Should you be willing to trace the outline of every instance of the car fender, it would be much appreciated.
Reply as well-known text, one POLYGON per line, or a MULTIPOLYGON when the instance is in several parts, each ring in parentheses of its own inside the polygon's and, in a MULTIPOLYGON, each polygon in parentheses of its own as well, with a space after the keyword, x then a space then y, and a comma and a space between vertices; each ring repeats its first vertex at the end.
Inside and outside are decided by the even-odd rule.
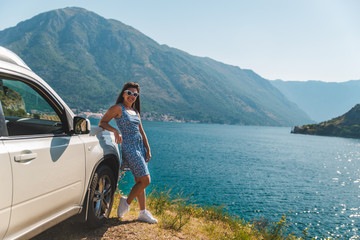
MULTIPOLYGON (((105 164, 111 166, 109 167, 113 170, 115 179, 117 179, 119 175, 120 167, 120 155, 113 133, 106 131, 102 128, 97 126, 91 126, 91 130, 89 134, 85 135, 80 135, 81 139, 83 140, 86 153, 86 168, 84 192, 82 201, 83 205, 83 209, 87 209, 86 205, 89 199, 86 199, 87 193, 88 192, 93 178, 97 168, 101 165, 105 164)), ((87 218, 87 211, 85 215, 85 221, 87 218)))

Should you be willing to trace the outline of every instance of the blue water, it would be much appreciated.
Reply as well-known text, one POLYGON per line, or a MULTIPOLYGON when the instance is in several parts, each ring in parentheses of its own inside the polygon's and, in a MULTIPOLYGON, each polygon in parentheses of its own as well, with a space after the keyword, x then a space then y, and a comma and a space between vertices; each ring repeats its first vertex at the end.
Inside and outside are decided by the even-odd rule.
MULTIPOLYGON (((301 233, 306 227, 311 237, 336 236, 358 237, 360 224, 360 140, 341 138, 290 134, 290 128, 272 127, 238 126, 203 124, 148 122, 144 121, 143 125, 150 143, 153 157, 149 165, 152 181, 152 186, 181 188, 185 194, 191 194, 198 204, 224 204, 228 210, 246 220, 259 219, 263 217, 272 221, 278 221, 285 212, 290 225, 288 230, 302 237, 301 233)), ((133 183, 131 172, 122 180, 127 183, 118 185, 124 193, 128 194, 133 183)))

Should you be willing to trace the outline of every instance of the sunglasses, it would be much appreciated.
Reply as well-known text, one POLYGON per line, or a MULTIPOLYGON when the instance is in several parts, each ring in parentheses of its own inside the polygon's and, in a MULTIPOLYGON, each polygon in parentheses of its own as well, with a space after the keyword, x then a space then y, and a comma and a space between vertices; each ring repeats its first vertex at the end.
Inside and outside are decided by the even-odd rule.
POLYGON ((140 95, 138 93, 134 92, 134 93, 129 90, 126 90, 123 92, 127 93, 128 96, 134 95, 132 96, 137 97, 140 95))

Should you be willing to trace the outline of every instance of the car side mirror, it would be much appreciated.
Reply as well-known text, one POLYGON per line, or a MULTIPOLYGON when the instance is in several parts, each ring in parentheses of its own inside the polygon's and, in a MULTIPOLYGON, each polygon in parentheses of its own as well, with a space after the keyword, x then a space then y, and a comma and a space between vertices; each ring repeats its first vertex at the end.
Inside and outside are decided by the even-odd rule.
POLYGON ((74 133, 77 134, 88 134, 90 131, 90 121, 88 119, 81 117, 76 116, 75 118, 74 116, 74 133))

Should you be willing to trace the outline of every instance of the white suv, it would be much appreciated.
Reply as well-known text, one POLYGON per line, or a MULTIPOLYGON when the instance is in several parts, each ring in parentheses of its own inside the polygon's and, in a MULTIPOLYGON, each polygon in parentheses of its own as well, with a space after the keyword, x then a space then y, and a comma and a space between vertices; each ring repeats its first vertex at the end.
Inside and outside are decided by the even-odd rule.
POLYGON ((79 214, 92 226, 97 226, 101 225, 111 210, 119 172, 119 152, 112 133, 102 131, 100 127, 93 127, 90 132, 90 120, 76 116, 50 86, 38 76, 14 53, 0 46, 0 192, 0 239, 27 239, 74 215, 79 214))

